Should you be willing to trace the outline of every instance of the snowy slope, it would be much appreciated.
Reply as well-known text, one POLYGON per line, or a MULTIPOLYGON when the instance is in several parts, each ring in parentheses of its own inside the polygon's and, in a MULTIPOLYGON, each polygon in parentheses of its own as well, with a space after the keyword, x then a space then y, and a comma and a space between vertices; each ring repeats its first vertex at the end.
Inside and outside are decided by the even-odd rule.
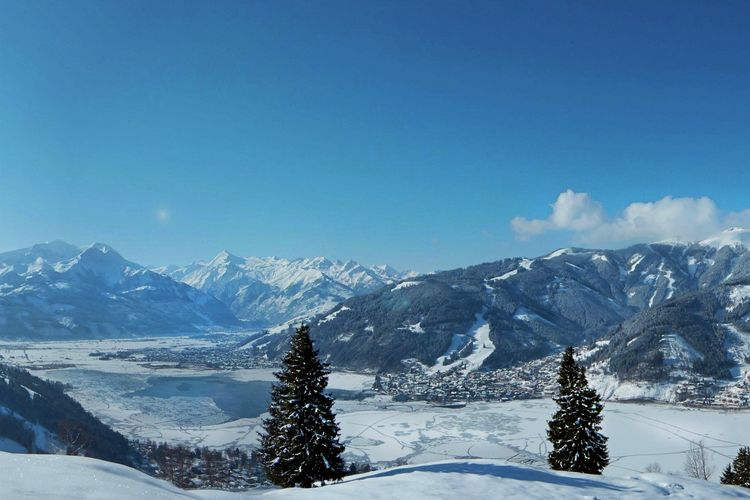
MULTIPOLYGON (((558 352, 565 345, 580 345, 602 337, 636 315, 693 293, 731 286, 731 306, 734 313, 750 301, 750 252, 747 248, 750 231, 733 228, 703 242, 641 244, 618 250, 564 248, 534 259, 515 258, 432 274, 403 282, 345 302, 347 313, 313 326, 312 333, 322 352, 335 366, 395 371, 403 368, 402 360, 415 359, 427 366, 442 365, 448 357, 451 364, 477 352, 469 347, 474 335, 469 334, 475 315, 482 311, 489 328, 485 345, 494 345, 494 350, 486 349, 480 369, 503 368, 558 352), (419 330, 409 327, 419 324, 419 330)), ((677 331, 660 343, 665 357, 673 360, 675 368, 697 366, 705 350, 699 346, 690 352, 692 343, 677 331)))
POLYGON ((0 498, 11 500, 37 499, 109 499, 114 500, 149 499, 210 498, 197 496, 180 490, 166 482, 152 478, 133 469, 120 465, 82 457, 58 455, 30 455, 12 454, 0 452, 0 468, 3 472, 0 484, 0 498))
POLYGON ((95 338, 132 335, 154 335, 170 333, 187 333, 209 328, 231 328, 240 326, 240 322, 225 305, 210 295, 147 269, 125 259, 108 245, 97 243, 83 249, 58 241, 0 254, 0 336, 15 338, 95 338))
POLYGON ((185 267, 167 266, 155 270, 210 294, 227 304, 237 316, 261 326, 270 326, 302 318, 308 318, 329 310, 339 303, 353 296, 364 294, 413 275, 409 272, 400 272, 387 265, 376 266, 367 268, 353 261, 332 261, 323 257, 288 260, 274 257, 238 257, 223 250, 209 262, 197 262, 185 267))
POLYGON ((0 497, 16 500, 45 498, 66 499, 94 499, 129 500, 138 498, 159 499, 232 499, 255 498, 282 499, 323 499, 330 500, 363 498, 389 500, 402 498, 411 500, 438 499, 454 500, 458 498, 477 499, 511 498, 518 499, 550 499, 597 498, 602 499, 695 498, 750 498, 750 490, 659 474, 635 474, 627 478, 618 478, 554 472, 545 469, 488 460, 458 460, 395 468, 351 477, 341 483, 313 489, 294 489, 233 493, 213 491, 184 491, 123 466, 80 457, 32 455, 17 455, 0 452, 0 468, 3 472, 3 479, 0 483, 0 497))

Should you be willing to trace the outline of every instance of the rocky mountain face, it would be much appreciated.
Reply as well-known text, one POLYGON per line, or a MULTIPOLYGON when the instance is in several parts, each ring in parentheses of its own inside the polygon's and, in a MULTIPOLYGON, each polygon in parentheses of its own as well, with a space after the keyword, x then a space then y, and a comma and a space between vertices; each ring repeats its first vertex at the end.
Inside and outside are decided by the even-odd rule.
POLYGON ((183 267, 169 266, 154 270, 214 296, 229 306, 236 316, 257 327, 266 327, 311 317, 329 310, 341 302, 355 296, 365 294, 413 275, 409 272, 400 272, 386 265, 367 268, 353 261, 332 261, 322 257, 289 260, 278 258, 239 257, 223 251, 208 263, 200 262, 183 267))
POLYGON ((0 338, 95 338, 121 336, 177 334, 191 333, 208 329, 222 329, 237 328, 242 324, 224 304, 212 296, 126 260, 109 246, 98 243, 84 249, 58 241, 0 254, 0 338))
MULTIPOLYGON (((651 347, 653 367, 671 358, 665 352, 682 341, 704 357, 695 367, 708 373, 726 373, 729 364, 719 360, 726 338, 709 339, 702 334, 723 321, 743 331, 744 284, 750 277, 750 253, 745 245, 749 232, 734 228, 710 240, 692 244, 676 243, 642 244, 619 250, 562 249, 535 259, 512 259, 412 278, 363 296, 353 297, 314 320, 312 334, 327 360, 339 366, 388 370, 402 370, 406 359, 414 359, 432 371, 458 365, 463 359, 475 366, 479 354, 483 370, 503 367, 551 354, 567 344, 580 345, 612 334, 610 348, 599 355, 611 358, 612 369, 625 377, 633 371, 627 356, 648 363, 626 345, 639 331, 653 332, 630 345, 634 349, 642 342, 651 347), (685 329, 679 340, 658 340, 672 334, 660 328, 664 321, 674 321, 675 329, 685 329)), ((282 351, 283 339, 268 344, 272 353, 282 351)))

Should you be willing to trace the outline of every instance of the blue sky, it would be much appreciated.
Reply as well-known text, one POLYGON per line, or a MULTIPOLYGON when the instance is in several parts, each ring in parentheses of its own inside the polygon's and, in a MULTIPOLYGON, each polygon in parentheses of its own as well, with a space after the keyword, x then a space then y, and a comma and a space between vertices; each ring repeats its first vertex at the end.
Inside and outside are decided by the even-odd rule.
POLYGON ((518 255, 538 255, 564 245, 621 246, 638 239, 696 238, 731 223, 750 223, 750 6, 747 2, 615 2, 257 1, 249 2, 95 1, 51 2, 3 0, 0 31, 0 251, 58 238, 76 243, 107 242, 131 259, 146 264, 183 263, 211 256, 224 248, 241 255, 326 256, 421 270, 444 269, 518 255))

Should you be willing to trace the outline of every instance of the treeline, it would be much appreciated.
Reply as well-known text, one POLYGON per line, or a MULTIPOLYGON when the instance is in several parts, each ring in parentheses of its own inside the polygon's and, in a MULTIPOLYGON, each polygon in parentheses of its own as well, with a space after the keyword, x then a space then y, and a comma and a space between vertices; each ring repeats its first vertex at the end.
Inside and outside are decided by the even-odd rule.
POLYGON ((38 424, 57 436, 64 445, 68 454, 86 456, 127 465, 132 465, 136 459, 136 453, 126 438, 110 428, 84 409, 80 404, 64 393, 64 388, 61 383, 45 381, 22 369, 0 363, 0 406, 7 408, 27 422, 10 415, 0 423, 0 435, 18 442, 30 451, 37 452, 46 450, 35 450, 33 446, 35 432, 28 424, 38 424))
POLYGON ((612 333, 610 343, 594 355, 591 361, 601 361, 609 359, 609 368, 623 380, 636 379, 654 381, 662 381, 668 378, 671 368, 665 364, 663 350, 665 336, 676 334, 702 356, 692 362, 692 369, 697 376, 725 379, 730 378, 730 369, 734 363, 726 357, 727 332, 725 328, 716 326, 716 312, 719 308, 719 302, 713 292, 701 292, 687 295, 647 310, 626 321, 612 333))
MULTIPOLYGON (((370 295, 353 297, 342 304, 349 309, 337 315, 335 321, 319 321, 325 318, 320 317, 311 324, 316 345, 332 364, 354 368, 377 368, 387 371, 398 371, 403 368, 402 361, 405 352, 412 353, 414 358, 425 364, 431 364, 449 348, 455 332, 467 332, 476 321, 475 314, 483 309, 482 293, 467 292, 431 276, 418 278, 419 286, 401 288, 395 292, 391 292, 392 287, 386 287, 370 295), (428 334, 416 335, 405 326, 418 324, 428 334), (354 332, 350 342, 339 342, 339 336, 354 332)), ((272 341, 268 346, 270 356, 281 357, 287 350, 289 336, 272 341)))
POLYGON ((171 445, 167 443, 158 443, 150 441, 134 441, 133 443, 140 453, 142 462, 140 468, 156 477, 167 480, 181 488, 213 488, 239 490, 251 488, 262 484, 266 481, 259 455, 255 452, 249 454, 237 448, 218 450, 202 447, 191 448, 184 445, 171 445))

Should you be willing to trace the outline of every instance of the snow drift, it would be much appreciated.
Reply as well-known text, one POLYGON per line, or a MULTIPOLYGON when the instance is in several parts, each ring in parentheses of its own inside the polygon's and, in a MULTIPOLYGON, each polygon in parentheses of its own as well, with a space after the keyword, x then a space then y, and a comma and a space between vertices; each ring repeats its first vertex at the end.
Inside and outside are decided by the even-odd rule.
POLYGON ((491 460, 457 460, 394 468, 350 477, 341 483, 313 489, 262 490, 234 493, 207 490, 199 491, 185 491, 126 467, 88 458, 53 455, 17 455, 0 452, 0 468, 3 472, 0 484, 0 498, 16 500, 45 498, 66 499, 95 499, 130 500, 135 498, 162 499, 242 499, 246 498, 289 499, 321 499, 332 500, 366 498, 374 500, 411 499, 474 499, 507 498, 570 499, 574 498, 633 499, 665 497, 682 498, 750 498, 750 490, 660 474, 637 474, 624 478, 566 473, 491 460))

